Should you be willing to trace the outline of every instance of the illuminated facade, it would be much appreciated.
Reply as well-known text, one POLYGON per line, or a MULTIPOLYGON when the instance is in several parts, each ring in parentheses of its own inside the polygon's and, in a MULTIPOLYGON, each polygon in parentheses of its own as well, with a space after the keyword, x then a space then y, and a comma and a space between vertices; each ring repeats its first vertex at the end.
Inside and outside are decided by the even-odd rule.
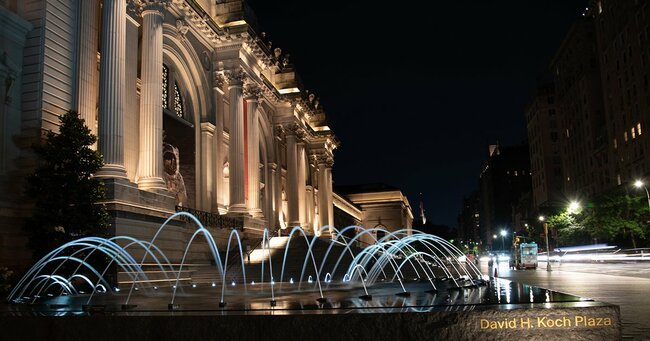
MULTIPOLYGON (((0 13, 2 17, 0 79, 2 85, 0 191, 0 259, 6 260, 16 256, 26 262, 25 239, 21 231, 23 218, 29 215, 29 200, 21 196, 23 180, 36 163, 29 147, 46 131, 58 129, 58 116, 70 109, 76 109, 99 139, 97 147, 104 157, 105 166, 96 176, 104 178, 109 194, 108 205, 116 234, 147 236, 179 206, 240 219, 244 226, 244 235, 259 234, 266 227, 273 231, 291 226, 300 226, 314 234, 318 226, 333 225, 332 165, 337 141, 327 125, 325 114, 317 96, 304 90, 289 59, 257 29, 255 17, 243 1, 125 0, 0 0, 0 13)), ((179 252, 193 231, 176 221, 177 235, 167 241, 166 248, 179 252)))

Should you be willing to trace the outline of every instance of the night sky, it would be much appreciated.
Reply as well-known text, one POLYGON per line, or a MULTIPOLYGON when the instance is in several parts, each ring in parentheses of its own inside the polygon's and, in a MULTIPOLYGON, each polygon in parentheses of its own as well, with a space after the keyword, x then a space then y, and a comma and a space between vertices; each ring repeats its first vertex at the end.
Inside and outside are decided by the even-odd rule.
POLYGON ((408 197, 416 217, 419 211, 419 192, 423 193, 427 220, 456 227, 456 218, 461 209, 463 196, 477 189, 480 168, 487 155, 488 144, 499 142, 504 145, 520 143, 526 141, 525 108, 532 96, 538 77, 548 77, 548 65, 573 21, 580 17, 587 1, 582 0, 434 1, 428 2, 396 1, 387 6, 378 1, 250 0, 250 4, 273 45, 288 53, 307 89, 316 93, 328 114, 329 125, 342 143, 335 153, 334 186, 380 182, 399 187, 408 197))

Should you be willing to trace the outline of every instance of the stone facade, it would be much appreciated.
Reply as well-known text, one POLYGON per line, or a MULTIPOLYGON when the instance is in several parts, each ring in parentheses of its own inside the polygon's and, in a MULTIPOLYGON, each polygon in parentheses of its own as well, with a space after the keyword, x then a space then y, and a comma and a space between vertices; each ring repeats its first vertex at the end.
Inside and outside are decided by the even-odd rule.
MULTIPOLYGON (((121 0, 45 0, 13 1, 0 1, 0 14, 3 24, 0 64, 1 107, 0 174, 0 260, 17 265, 25 265, 30 261, 21 230, 23 217, 29 215, 29 198, 22 197, 22 182, 37 162, 29 149, 46 131, 58 129, 58 117, 69 109, 76 109, 99 139, 97 147, 104 157, 105 166, 97 175, 108 183, 109 197, 105 203, 110 210, 115 234, 151 236, 163 219, 175 211, 175 205, 244 219, 244 236, 261 233, 261 228, 267 227, 274 231, 298 225, 313 233, 316 227, 333 224, 332 173, 333 153, 338 141, 327 125, 325 113, 318 97, 304 90, 288 57, 255 28, 256 19, 244 1, 121 0)), ((193 232, 179 223, 177 233, 178 245, 184 245, 193 232)))

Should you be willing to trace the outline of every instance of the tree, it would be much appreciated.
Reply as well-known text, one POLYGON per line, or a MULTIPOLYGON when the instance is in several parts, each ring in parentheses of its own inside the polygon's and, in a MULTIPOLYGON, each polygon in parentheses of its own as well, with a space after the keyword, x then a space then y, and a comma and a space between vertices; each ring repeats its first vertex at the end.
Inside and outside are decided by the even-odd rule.
POLYGON ((580 219, 574 214, 565 211, 548 217, 549 234, 551 229, 556 229, 557 233, 557 240, 559 245, 566 245, 583 244, 590 241, 590 236, 589 232, 582 223, 580 219))
POLYGON ((58 135, 50 130, 41 146, 34 146, 34 150, 41 162, 35 171, 27 179, 26 194, 33 199, 35 205, 32 216, 27 221, 25 226, 29 239, 29 245, 37 258, 68 241, 85 236, 105 236, 109 226, 107 210, 104 205, 96 203, 106 197, 103 183, 92 176, 96 172, 103 166, 103 160, 100 153, 90 148, 97 141, 77 113, 71 110, 59 118, 61 123, 58 135))
POLYGON ((625 188, 619 188, 603 194, 599 196, 594 200, 593 207, 585 212, 584 224, 589 230, 592 236, 599 239, 610 241, 620 237, 625 238, 629 238, 633 247, 636 248, 636 238, 645 238, 648 232, 647 230, 648 206, 645 196, 634 195, 622 190, 625 188))

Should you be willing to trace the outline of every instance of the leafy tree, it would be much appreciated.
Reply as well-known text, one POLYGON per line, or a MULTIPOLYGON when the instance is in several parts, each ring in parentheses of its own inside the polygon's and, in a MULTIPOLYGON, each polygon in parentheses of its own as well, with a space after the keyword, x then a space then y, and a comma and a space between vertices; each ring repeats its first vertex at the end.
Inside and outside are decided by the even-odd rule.
POLYGON ((589 232, 581 222, 579 214, 570 213, 565 211, 555 215, 550 216, 547 221, 549 228, 549 233, 551 233, 551 229, 556 229, 557 233, 557 240, 560 245, 570 245, 581 244, 589 242, 591 238, 589 232))
POLYGON ((593 207, 585 212, 585 217, 583 222, 588 228, 592 236, 599 239, 610 241, 617 238, 628 238, 634 248, 636 248, 637 238, 646 238, 648 231, 647 219, 648 217, 648 205, 645 196, 634 195, 622 190, 625 188, 618 188, 595 198, 593 207))
POLYGON ((105 191, 103 183, 91 176, 103 166, 103 161, 100 153, 90 148, 97 140, 75 111, 69 111, 60 117, 61 124, 58 134, 49 131, 43 144, 39 146, 34 146, 34 150, 41 160, 39 167, 27 178, 26 194, 33 199, 35 205, 32 216, 26 223, 25 228, 29 237, 29 245, 37 258, 57 247, 71 240, 90 235, 100 236, 105 235, 109 226, 107 209, 97 202, 105 198, 105 191))

